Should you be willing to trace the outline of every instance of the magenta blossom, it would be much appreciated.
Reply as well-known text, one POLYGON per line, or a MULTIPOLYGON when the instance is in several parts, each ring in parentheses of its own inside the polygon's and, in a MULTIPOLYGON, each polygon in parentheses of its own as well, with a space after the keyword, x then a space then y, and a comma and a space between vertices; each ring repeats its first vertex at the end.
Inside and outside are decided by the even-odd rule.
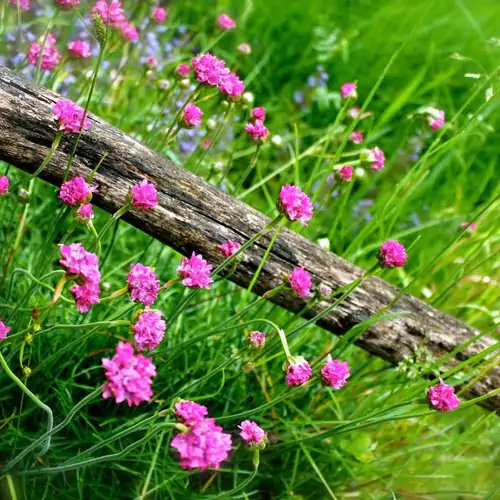
POLYGON ((134 351, 132 345, 127 342, 119 342, 113 359, 102 358, 102 365, 106 371, 105 374, 107 382, 103 387, 103 396, 105 399, 110 398, 114 398, 117 404, 126 400, 129 406, 138 405, 144 401, 150 401, 153 395, 151 387, 152 383, 152 377, 156 376, 156 368, 152 362, 152 358, 147 358, 140 354, 134 356, 134 351))
POLYGON ((70 291, 75 301, 76 306, 81 313, 86 313, 90 310, 91 306, 99 303, 100 301, 99 297, 100 293, 99 283, 95 282, 88 281, 83 284, 78 284, 72 287, 70 291))
POLYGON ((251 114, 250 112, 252 118, 255 120, 261 120, 262 122, 265 120, 266 112, 264 107, 257 107, 253 109, 252 108, 251 114))
POLYGON ((17 7, 19 4, 20 9, 23 10, 30 10, 31 6, 30 4, 30 0, 9 0, 9 3, 17 7))
POLYGON ((220 28, 224 30, 228 30, 236 28, 236 23, 229 15, 225 14, 222 14, 217 17, 217 23, 220 28))
POLYGON ((182 63, 177 66, 174 71, 175 74, 182 78, 186 78, 190 75, 191 69, 191 68, 188 64, 182 63))
POLYGON ((310 366, 308 362, 302 357, 296 357, 293 361, 289 363, 287 370, 286 381, 290 387, 305 384, 309 380, 312 375, 312 371, 310 366))
POLYGON ((53 116, 59 123, 59 130, 75 133, 79 133, 86 130, 90 127, 90 122, 87 116, 84 117, 85 111, 73 102, 65 99, 59 99, 52 107, 53 116))
POLYGON ((304 297, 308 297, 310 293, 312 285, 310 274, 302 267, 298 267, 292 271, 289 277, 289 283, 291 287, 299 296, 304 297))
POLYGON ((153 69, 154 68, 156 68, 158 64, 158 62, 156 58, 152 56, 150 56, 146 58, 145 63, 148 66, 153 69))
POLYGON ((164 22, 167 18, 168 15, 165 9, 161 7, 155 7, 153 10, 152 14, 154 19, 158 22, 164 22))
POLYGON ((140 210, 148 210, 156 207, 157 203, 157 191, 155 185, 150 183, 144 178, 140 183, 133 186, 130 191, 130 196, 132 205, 135 209, 140 210))
POLYGON ((197 56, 198 57, 191 59, 196 76, 197 81, 212 86, 217 86, 222 76, 227 76, 230 72, 229 68, 226 67, 226 63, 209 53, 205 53, 197 56))
POLYGON ((388 240, 380 246, 378 258, 382 268, 392 268, 401 267, 405 265, 407 261, 408 257, 405 250, 405 247, 396 240, 388 240))
POLYGON ((101 277, 98 267, 98 258, 96 254, 89 252, 83 247, 81 243, 72 243, 69 245, 61 245, 61 251, 62 258, 59 262, 66 270, 68 274, 81 276, 85 281, 98 284, 101 278, 101 277))
POLYGON ((64 6, 75 6, 79 5, 80 1, 81 0, 56 0, 57 3, 64 6))
POLYGON ((74 56, 84 58, 88 58, 92 56, 90 45, 88 42, 80 40, 74 40, 76 41, 69 42, 67 46, 70 53, 74 56))
POLYGON ((431 406, 438 411, 446 412, 454 410, 459 406, 460 400, 455 394, 455 388, 444 383, 444 381, 440 379, 440 384, 430 387, 427 394, 427 398, 431 406))
POLYGON ((359 115, 361 111, 360 108, 356 107, 352 108, 351 108, 347 111, 347 115, 352 119, 356 119, 359 115))
POLYGON ((155 301, 158 295, 160 287, 160 281, 152 268, 139 263, 131 265, 131 270, 127 276, 128 290, 131 296, 132 301, 138 301, 147 306, 151 306, 155 301))
POLYGON ((249 336, 248 338, 248 342, 251 347, 255 349, 259 349, 263 347, 265 344, 266 338, 266 334, 262 332, 256 331, 252 331, 249 336))
POLYGON ((93 190, 87 183, 83 177, 76 177, 69 180, 62 184, 59 194, 59 198, 64 203, 70 206, 74 206, 78 204, 84 203, 89 197, 93 191, 93 190))
POLYGON ((178 274, 185 286, 192 288, 201 288, 210 289, 214 280, 210 275, 213 266, 208 264, 206 260, 201 255, 197 254, 193 251, 192 255, 188 260, 186 257, 182 257, 181 262, 177 269, 178 274))
POLYGON ((5 176, 0 176, 0 196, 4 196, 4 195, 8 194, 8 193, 10 182, 7 176, 3 175, 5 176))
POLYGON ((253 449, 257 448, 262 449, 266 446, 267 442, 267 434, 255 421, 245 420, 237 427, 241 430, 240 434, 241 438, 253 449))
POLYGON ((135 42, 139 40, 139 33, 137 29, 131 24, 127 22, 124 22, 119 25, 122 33, 126 38, 133 42, 135 42))
POLYGON ((342 85, 340 90, 342 98, 346 99, 349 98, 356 99, 357 97, 357 85, 356 83, 348 82, 350 83, 345 83, 342 85))
POLYGON ((355 131, 349 136, 349 140, 354 144, 359 145, 363 143, 364 139, 363 135, 361 131, 355 131))
POLYGON ((208 413, 208 409, 204 406, 189 400, 181 400, 174 405, 175 415, 186 425, 192 425, 198 422, 202 422, 208 413))
POLYGON ((327 360, 325 364, 321 370, 322 377, 324 382, 328 385, 336 389, 339 389, 347 384, 347 380, 350 376, 349 366, 347 362, 342 362, 338 360, 333 360, 331 355, 329 353, 327 360))
POLYGON ((432 108, 429 108, 427 114, 427 118, 430 128, 435 131, 443 127, 445 120, 445 111, 432 108))
POLYGON ((360 155, 361 162, 366 162, 371 164, 372 171, 377 171, 383 169, 385 166, 385 156, 383 151, 378 147, 376 147, 371 149, 362 151, 360 155))
POLYGON ((122 1, 117 0, 113 0, 109 3, 105 0, 97 0, 92 10, 92 13, 99 15, 102 19, 105 25, 109 22, 110 26, 118 27, 127 21, 126 20, 121 2, 122 1))
POLYGON ((3 323, 4 322, 0 320, 0 340, 5 340, 7 336, 11 329, 11 328, 3 323))
POLYGON ((84 203, 78 208, 76 214, 78 221, 83 222, 87 222, 93 219, 94 218, 94 214, 92 204, 88 203, 84 203))
POLYGON ((60 61, 62 57, 59 51, 55 46, 56 40, 50 33, 46 38, 44 44, 35 42, 31 44, 28 54, 28 61, 34 66, 38 66, 40 58, 41 57, 40 69, 44 71, 49 70, 53 70, 60 61), (42 50, 42 44, 43 46, 43 53, 42 50))
POLYGON ((231 101, 236 101, 243 93, 245 89, 245 86, 238 76, 233 73, 230 73, 226 75, 222 75, 219 79, 218 85, 218 89, 224 94, 228 96, 231 101))
POLYGON ((241 42, 237 47, 238 52, 239 52, 244 55, 250 55, 252 51, 250 44, 249 44, 245 42, 241 42))
POLYGON ((171 445, 180 453, 180 464, 183 469, 194 469, 198 468, 202 471, 209 467, 218 469, 222 461, 227 459, 232 446, 231 441, 231 436, 222 432, 224 430, 215 424, 215 419, 204 419, 191 425, 187 432, 177 434, 173 439, 171 445))
POLYGON ((262 143, 266 141, 269 135, 269 131, 264 125, 262 121, 257 119, 252 123, 246 123, 245 130, 249 133, 252 140, 258 143, 262 143))
POLYGON ((219 248, 221 252, 226 258, 229 257, 234 254, 241 248, 241 244, 238 242, 230 240, 227 240, 227 241, 220 245, 219 248))
POLYGON ((281 188, 278 204, 278 208, 282 214, 292 221, 299 220, 303 226, 307 226, 307 222, 312 219, 313 210, 313 206, 310 199, 301 189, 296 186, 290 185, 286 185, 281 188))
MULTIPOLYGON (((464 222, 460 224, 460 227, 463 229, 467 229, 468 232, 474 232, 477 228, 477 223, 473 222, 464 222)), ((0 180, 0 194, 2 194, 1 185, 1 177, 0 180)))
POLYGON ((189 102, 185 108, 182 113, 181 120, 182 125, 186 128, 190 129, 201 125, 202 121, 203 112, 199 107, 189 102))
POLYGON ((162 318, 161 311, 145 310, 139 314, 138 318, 132 329, 134 333, 134 339, 139 351, 143 351, 147 349, 152 350, 156 348, 164 337, 166 326, 166 322, 162 318))
POLYGON ((340 178, 344 181, 348 182, 352 180, 354 170, 352 166, 344 166, 339 169, 338 174, 340 178))

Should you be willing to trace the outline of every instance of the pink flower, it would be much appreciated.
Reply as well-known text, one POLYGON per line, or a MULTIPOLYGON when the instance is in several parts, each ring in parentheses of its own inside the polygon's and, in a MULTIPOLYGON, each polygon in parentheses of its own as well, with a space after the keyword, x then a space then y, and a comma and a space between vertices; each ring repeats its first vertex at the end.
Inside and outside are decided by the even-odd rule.
POLYGON ((291 185, 286 185, 281 188, 278 204, 278 209, 291 221, 299 220, 303 226, 307 226, 307 222, 312 219, 313 210, 313 206, 308 196, 298 187, 291 185))
POLYGON ((140 354, 134 356, 134 351, 132 345, 127 342, 119 342, 116 349, 116 353, 112 359, 102 358, 102 365, 106 371, 105 375, 108 382, 103 387, 103 396, 105 399, 110 398, 114 398, 117 404, 126 400, 129 406, 138 405, 144 401, 149 401, 153 395, 151 388, 152 382, 152 377, 156 376, 156 368, 152 362, 152 358, 147 358, 140 354))
POLYGON ((5 175, 0 177, 0 196, 3 196, 7 194, 9 189, 10 182, 7 176, 6 177, 5 175))
POLYGON ((19 4, 20 9, 23 10, 30 10, 31 6, 30 4, 30 0, 9 0, 9 3, 17 7, 19 4))
POLYGON ((227 240, 227 241, 220 245, 219 248, 221 252, 225 257, 229 257, 236 253, 241 247, 241 244, 238 242, 230 240, 227 240))
POLYGON ((217 17, 217 23, 220 28, 224 30, 228 30, 236 28, 236 23, 231 17, 226 14, 222 14, 217 17))
POLYGON ((85 280, 92 283, 99 283, 101 276, 98 267, 98 258, 96 254, 89 252, 83 247, 81 243, 72 243, 69 245, 61 245, 61 251, 62 259, 58 262, 64 267, 65 267, 68 274, 81 276, 85 280))
POLYGON ((310 366, 308 362, 302 357, 296 357, 293 362, 288 365, 286 379, 287 384, 291 387, 293 386, 305 384, 309 380, 312 375, 312 371, 310 366))
POLYGON ((8 333, 10 332, 11 328, 3 323, 4 322, 0 320, 0 340, 5 340, 7 336, 8 333))
POLYGON ((100 301, 99 297, 100 291, 98 283, 88 281, 83 284, 78 284, 72 287, 70 291, 75 301, 76 306, 81 313, 85 313, 89 311, 92 305, 98 304, 100 301))
POLYGON ((91 57, 91 50, 90 45, 88 42, 80 40, 76 40, 71 42, 67 45, 69 52, 76 57, 87 58, 91 57))
POLYGON ((265 142, 269 134, 268 129, 264 125, 262 121, 257 119, 254 123, 246 123, 245 129, 250 135, 253 141, 262 143, 265 142))
POLYGON ((161 7, 156 7, 155 9, 154 7, 152 14, 154 19, 159 22, 164 22, 167 18, 168 15, 165 9, 161 7))
POLYGON ((291 287, 299 296, 303 297, 307 297, 309 296, 312 285, 310 274, 302 267, 298 267, 292 271, 289 277, 289 283, 291 287))
POLYGON ((330 386, 336 389, 340 389, 342 387, 347 384, 347 380, 350 376, 349 366, 347 362, 342 362, 338 360, 332 360, 332 356, 329 354, 326 362, 321 371, 322 376, 325 383, 330 386))
POLYGON ((152 56, 146 57, 145 64, 151 68, 156 68, 158 64, 158 62, 156 58, 152 56))
POLYGON ((252 331, 248 337, 248 341, 251 347, 255 349, 259 349, 263 347, 265 344, 266 338, 266 334, 262 332, 256 331, 252 331))
POLYGON ((31 64, 38 67, 40 56, 41 56, 40 68, 44 71, 49 70, 53 70, 55 66, 59 63, 62 57, 59 51, 54 45, 56 42, 55 38, 50 33, 46 38, 42 53, 42 47, 43 43, 37 43, 35 42, 31 44, 28 54, 28 59, 31 64))
POLYGON ((80 222, 87 222, 93 219, 94 217, 93 208, 91 204, 90 203, 86 203, 81 205, 80 206, 77 210, 76 214, 77 218, 80 222))
POLYGON ((348 182, 352 179, 353 173, 354 170, 352 166, 344 166, 339 169, 338 173, 340 178, 345 181, 348 182))
POLYGON ((63 201, 66 205, 72 206, 83 203, 88 199, 91 194, 93 190, 87 183, 83 177, 76 177, 69 180, 62 184, 59 194, 59 199, 63 201))
POLYGON ((160 281, 152 268, 139 263, 131 265, 131 270, 127 276, 128 289, 131 296, 131 301, 138 301, 147 306, 151 306, 155 301, 158 295, 160 287, 160 281))
POLYGON ((138 319, 132 328, 134 333, 134 337, 138 350, 142 351, 147 349, 152 350, 156 348, 164 337, 166 326, 166 322, 162 318, 161 312, 147 310, 140 313, 138 319))
POLYGON ((239 52, 244 55, 250 55, 252 50, 250 45, 244 41, 237 46, 238 53, 239 52))
POLYGON ((76 133, 86 130, 91 126, 90 122, 87 116, 83 120, 85 111, 73 102, 65 99, 60 99, 52 106, 52 110, 54 117, 59 123, 59 130, 76 133))
POLYGON ((190 129, 201 125, 202 121, 201 117, 203 116, 202 110, 197 106, 191 103, 189 103, 185 108, 182 113, 181 120, 184 127, 190 129))
POLYGON ((329 298, 333 291, 331 287, 323 283, 321 283, 318 288, 319 293, 322 298, 329 298))
POLYGON ((192 60, 193 67, 195 72, 197 81, 212 86, 217 86, 221 77, 230 73, 230 69, 226 67, 225 61, 221 60, 209 53, 201 54, 192 60))
POLYGON ((363 135, 361 131, 355 131, 349 136, 349 140, 354 144, 358 145, 363 143, 364 139, 363 135))
POLYGON ((79 5, 80 1, 81 0, 56 0, 57 3, 64 6, 75 6, 79 5))
POLYGON ((191 425, 187 432, 177 434, 173 439, 171 445, 180 453, 180 464, 183 469, 191 469, 200 468, 202 471, 209 467, 218 469, 222 461, 228 458, 229 452, 232 447, 230 434, 222 433, 223 429, 215 424, 215 419, 204 419, 191 425))
POLYGON ((131 201, 133 207, 139 210, 148 210, 154 208, 157 204, 157 191, 155 185, 151 184, 145 178, 138 184, 134 185, 131 189, 130 193, 131 201))
POLYGON ((347 113, 350 118, 353 119, 357 118, 359 115, 361 111, 360 108, 356 107, 349 109, 347 113))
POLYGON ((267 442, 267 434, 255 421, 245 420, 237 427, 241 430, 240 435, 243 440, 252 448, 256 448, 263 449, 267 442))
POLYGON ((262 122, 265 120, 266 112, 264 107, 255 107, 251 112, 251 117, 255 120, 261 120, 262 122))
POLYGON ((139 33, 137 29, 131 24, 127 22, 124 22, 120 24, 120 28, 122 32, 123 35, 128 39, 133 42, 135 42, 139 40, 139 33))
POLYGON ((188 260, 186 257, 182 257, 181 263, 177 269, 178 274, 185 286, 192 288, 201 288, 210 289, 213 281, 210 275, 213 266, 208 264, 206 260, 201 255, 197 255, 193 250, 192 256, 188 260))
POLYGON ((203 421, 208 413, 208 409, 204 406, 189 400, 181 400, 174 405, 176 415, 184 424, 189 426, 199 422, 203 421))
POLYGON ((97 0, 92 10, 92 13, 99 15, 102 19, 105 24, 109 23, 112 26, 118 27, 119 26, 126 22, 124 11, 121 4, 121 1, 117 0, 113 0, 109 3, 105 0, 97 0))
MULTIPOLYGON (((460 226, 461 228, 466 229, 470 232, 474 232, 477 228, 477 223, 473 222, 469 223, 470 222, 463 222, 460 226)), ((1 184, 1 177, 0 179, 0 194, 4 194, 2 193, 1 184)), ((8 183, 7 186, 8 188, 8 183)))
POLYGON ((431 406, 436 410, 446 412, 454 410, 459 406, 460 400, 455 394, 455 388, 446 384, 440 378, 440 384, 429 388, 427 398, 431 406))
POLYGON ((380 246, 379 255, 379 261, 382 268, 392 268, 401 267, 405 265, 408 257, 405 250, 405 247, 396 240, 388 240, 380 246))
POLYGON ((376 147, 371 149, 363 151, 360 156, 361 161, 367 162, 371 164, 372 170, 377 171, 383 169, 385 166, 385 156, 383 151, 380 148, 376 147))
POLYGON ((345 83, 342 85, 340 90, 342 98, 353 98, 353 99, 357 98, 357 85, 358 84, 349 82, 350 83, 345 83))
POLYGON ((232 73, 228 73, 230 74, 220 76, 218 84, 218 88, 221 92, 229 97, 231 101, 236 101, 243 93, 245 89, 245 86, 238 76, 232 73))
POLYGON ((189 76, 191 71, 191 67, 187 64, 182 63, 184 64, 180 64, 175 68, 174 72, 180 77, 185 78, 189 76))
POLYGON ((432 130, 438 130, 444 125, 445 121, 445 111, 432 108, 429 108, 427 118, 429 125, 432 130))

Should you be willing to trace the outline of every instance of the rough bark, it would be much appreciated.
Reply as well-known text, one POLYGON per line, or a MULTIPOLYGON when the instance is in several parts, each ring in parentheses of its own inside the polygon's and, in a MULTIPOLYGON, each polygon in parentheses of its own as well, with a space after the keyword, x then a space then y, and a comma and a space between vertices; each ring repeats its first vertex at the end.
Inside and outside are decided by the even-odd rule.
MULTIPOLYGON (((71 174, 87 176, 106 152, 107 156, 95 178, 100 189, 92 202, 112 213, 123 205, 130 186, 145 178, 157 184, 159 207, 147 212, 133 212, 126 215, 125 220, 185 255, 194 251, 202 253, 211 263, 220 263, 221 257, 217 246, 228 239, 244 242, 265 226, 269 219, 244 203, 216 189, 202 179, 180 167, 95 116, 90 114, 92 127, 82 135, 71 174)), ((58 98, 55 94, 26 80, 7 69, 0 67, 0 159, 31 173, 38 167, 49 150, 57 130, 50 107, 58 98)), ((406 294, 389 310, 406 314, 373 324, 357 342, 360 347, 392 363, 398 363, 424 342, 429 352, 438 359, 481 332, 449 315, 435 309, 418 299, 406 294)), ((280 234, 253 290, 260 295, 280 284, 283 275, 288 275, 295 266, 304 266, 311 274, 315 285, 323 281, 334 289, 347 285, 363 274, 361 269, 331 253, 325 251, 291 230, 285 229, 280 234)), ((398 289, 378 278, 370 278, 342 303, 318 322, 320 326, 337 335, 342 335, 354 326, 371 318, 396 297, 398 289)), ((239 285, 247 287, 269 243, 269 234, 245 252, 243 261, 230 279, 239 285)), ((60 185, 74 141, 74 136, 66 135, 41 177, 56 185, 60 185)), ((480 396, 500 387, 500 369, 495 368, 465 393, 468 398, 480 396)), ((493 345, 495 340, 484 335, 446 364, 451 367, 493 345)), ((304 301, 288 291, 272 297, 273 301, 292 312, 303 308, 304 301)), ((488 408, 500 412, 500 396, 495 396, 481 403, 488 408)), ((327 302, 321 302, 307 313, 310 317, 328 306, 327 302)))

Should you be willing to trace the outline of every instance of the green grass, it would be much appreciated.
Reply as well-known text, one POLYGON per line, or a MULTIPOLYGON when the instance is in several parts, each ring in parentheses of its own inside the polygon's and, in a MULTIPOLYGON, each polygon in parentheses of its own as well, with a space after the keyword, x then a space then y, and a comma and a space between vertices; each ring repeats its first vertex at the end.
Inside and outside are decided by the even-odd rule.
MULTIPOLYGON (((195 170, 201 150, 190 157, 175 148, 168 151, 155 136, 147 129, 160 115, 164 94, 156 85, 181 60, 188 60, 191 48, 205 48, 215 40, 214 17, 224 10, 235 16, 240 26, 217 43, 213 51, 237 69, 258 104, 267 107, 269 131, 282 136, 285 144, 280 150, 264 146, 256 170, 236 189, 256 148, 240 133, 248 112, 238 108, 239 122, 233 123, 235 139, 207 154, 198 173, 271 216, 280 185, 297 182, 320 204, 307 229, 293 228, 314 241, 328 237, 331 250, 368 270, 374 263, 378 245, 388 238, 400 239, 409 248, 409 265, 382 277, 493 336, 499 324, 499 177, 496 162, 500 147, 495 135, 500 125, 497 96, 485 102, 485 90, 498 90, 498 36, 500 6, 487 1, 311 1, 251 0, 244 2, 182 2, 169 7, 169 30, 161 35, 162 45, 175 36, 175 26, 187 26, 197 37, 169 54, 161 53, 162 71, 148 75, 138 60, 140 54, 113 34, 91 100, 90 111, 195 170), (324 182, 340 152, 355 149, 342 141, 346 129, 335 129, 333 142, 323 151, 341 106, 337 92, 344 81, 359 81, 359 103, 374 115, 360 123, 369 147, 382 146, 388 158, 386 168, 339 187, 324 182), (330 74, 327 89, 319 90, 308 108, 302 110, 293 102, 293 92, 304 90, 318 63, 330 74), (410 115, 423 104, 445 109, 448 123, 443 131, 427 135, 428 128, 410 115), (244 40, 253 46, 252 56, 237 56, 235 46, 244 40), (478 219, 475 232, 462 231, 460 223, 478 219), (411 157, 419 143, 423 147, 418 159, 411 157), (223 162, 225 171, 214 169, 215 162, 223 162)), ((317 364, 328 352, 337 352, 338 338, 250 294, 247 313, 236 316, 246 292, 223 280, 209 292, 197 292, 180 315, 179 306, 188 293, 179 286, 172 287, 154 304, 170 322, 165 339, 153 353, 157 370, 153 401, 133 409, 94 397, 52 438, 50 453, 37 459, 36 449, 18 462, 0 484, 6 493, 12 480, 20 498, 51 499, 207 498, 239 486, 252 472, 252 454, 241 446, 236 427, 245 418, 257 421, 269 434, 270 444, 261 454, 258 476, 233 498, 321 498, 414 499, 497 498, 500 434, 497 415, 471 404, 447 415, 429 411, 424 399, 427 380, 407 377, 411 363, 395 368, 349 344, 341 355, 352 366, 350 382, 339 392, 321 388, 317 381, 304 388, 288 389, 281 368, 285 357, 274 335, 262 353, 250 354, 243 346, 244 333, 255 329, 270 332, 268 319, 290 332, 290 350, 317 364), (158 414, 178 397, 200 401, 234 439, 235 449, 219 471, 193 472, 181 470, 171 447, 172 430, 158 414)), ((33 185, 25 232, 6 274, 1 274, 0 317, 13 328, 9 339, 2 342, 2 352, 11 368, 21 377, 20 360, 33 371, 26 385, 52 408, 57 426, 76 404, 103 384, 102 356, 111 356, 117 341, 131 338, 125 326, 108 326, 109 321, 128 319, 137 308, 126 296, 81 316, 71 304, 58 304, 30 347, 13 335, 33 324, 33 310, 48 304, 52 294, 15 269, 24 269, 53 287, 58 281, 57 245, 64 238, 91 246, 94 238, 84 227, 71 225, 69 212, 62 210, 53 188, 37 180, 33 185)), ((101 267, 104 282, 111 292, 122 287, 131 262, 154 266, 163 284, 174 276, 181 256, 122 222, 106 236, 101 267)), ((0 463, 7 464, 43 434, 46 416, 1 372, 0 463)), ((25 206, 12 197, 0 200, 2 270, 6 262, 25 206)), ((76 82, 70 86, 69 97, 83 105, 89 89, 92 61, 72 67, 76 82)), ((59 46, 74 37, 72 13, 61 14, 56 21, 59 46)), ((14 8, 4 4, 0 36, 17 31, 19 22, 14 8)), ((464 366, 451 379, 453 383, 474 378, 489 359, 471 368, 464 366)), ((125 2, 138 25, 150 8, 146 2, 125 2)), ((68 66, 42 80, 46 86, 61 90, 68 66)), ((28 48, 28 40, 1 46, 0 55, 9 57, 28 48)), ((51 18, 20 16, 40 35, 51 18)), ((216 96, 202 103, 206 118, 221 111, 216 96)), ((9 176, 27 188, 27 175, 6 166, 9 176)), ((109 216, 97 210, 95 226, 102 229, 109 216)), ((420 372, 429 364, 418 360, 411 369, 420 372)))

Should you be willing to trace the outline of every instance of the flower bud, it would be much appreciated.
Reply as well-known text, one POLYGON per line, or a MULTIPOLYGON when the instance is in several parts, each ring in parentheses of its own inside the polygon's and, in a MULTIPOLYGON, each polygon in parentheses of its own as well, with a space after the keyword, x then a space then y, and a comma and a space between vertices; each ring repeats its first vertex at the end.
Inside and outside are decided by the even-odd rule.
POLYGON ((188 89, 191 84, 191 81, 187 78, 185 78, 179 81, 179 86, 184 89, 188 89))
POLYGON ((242 101, 243 103, 248 105, 252 105, 254 101, 254 97, 253 93, 249 92, 245 92, 242 96, 242 101))
POLYGON ((283 144, 283 140, 281 136, 279 135, 273 135, 271 138, 271 144, 276 148, 281 148, 283 144))
POLYGON ((214 130, 217 126, 217 122, 212 118, 211 118, 207 120, 205 125, 207 129, 211 131, 214 130))
POLYGON ((17 198, 19 202, 25 204, 29 203, 30 199, 30 195, 26 189, 22 188, 18 190, 18 193, 17 198))

